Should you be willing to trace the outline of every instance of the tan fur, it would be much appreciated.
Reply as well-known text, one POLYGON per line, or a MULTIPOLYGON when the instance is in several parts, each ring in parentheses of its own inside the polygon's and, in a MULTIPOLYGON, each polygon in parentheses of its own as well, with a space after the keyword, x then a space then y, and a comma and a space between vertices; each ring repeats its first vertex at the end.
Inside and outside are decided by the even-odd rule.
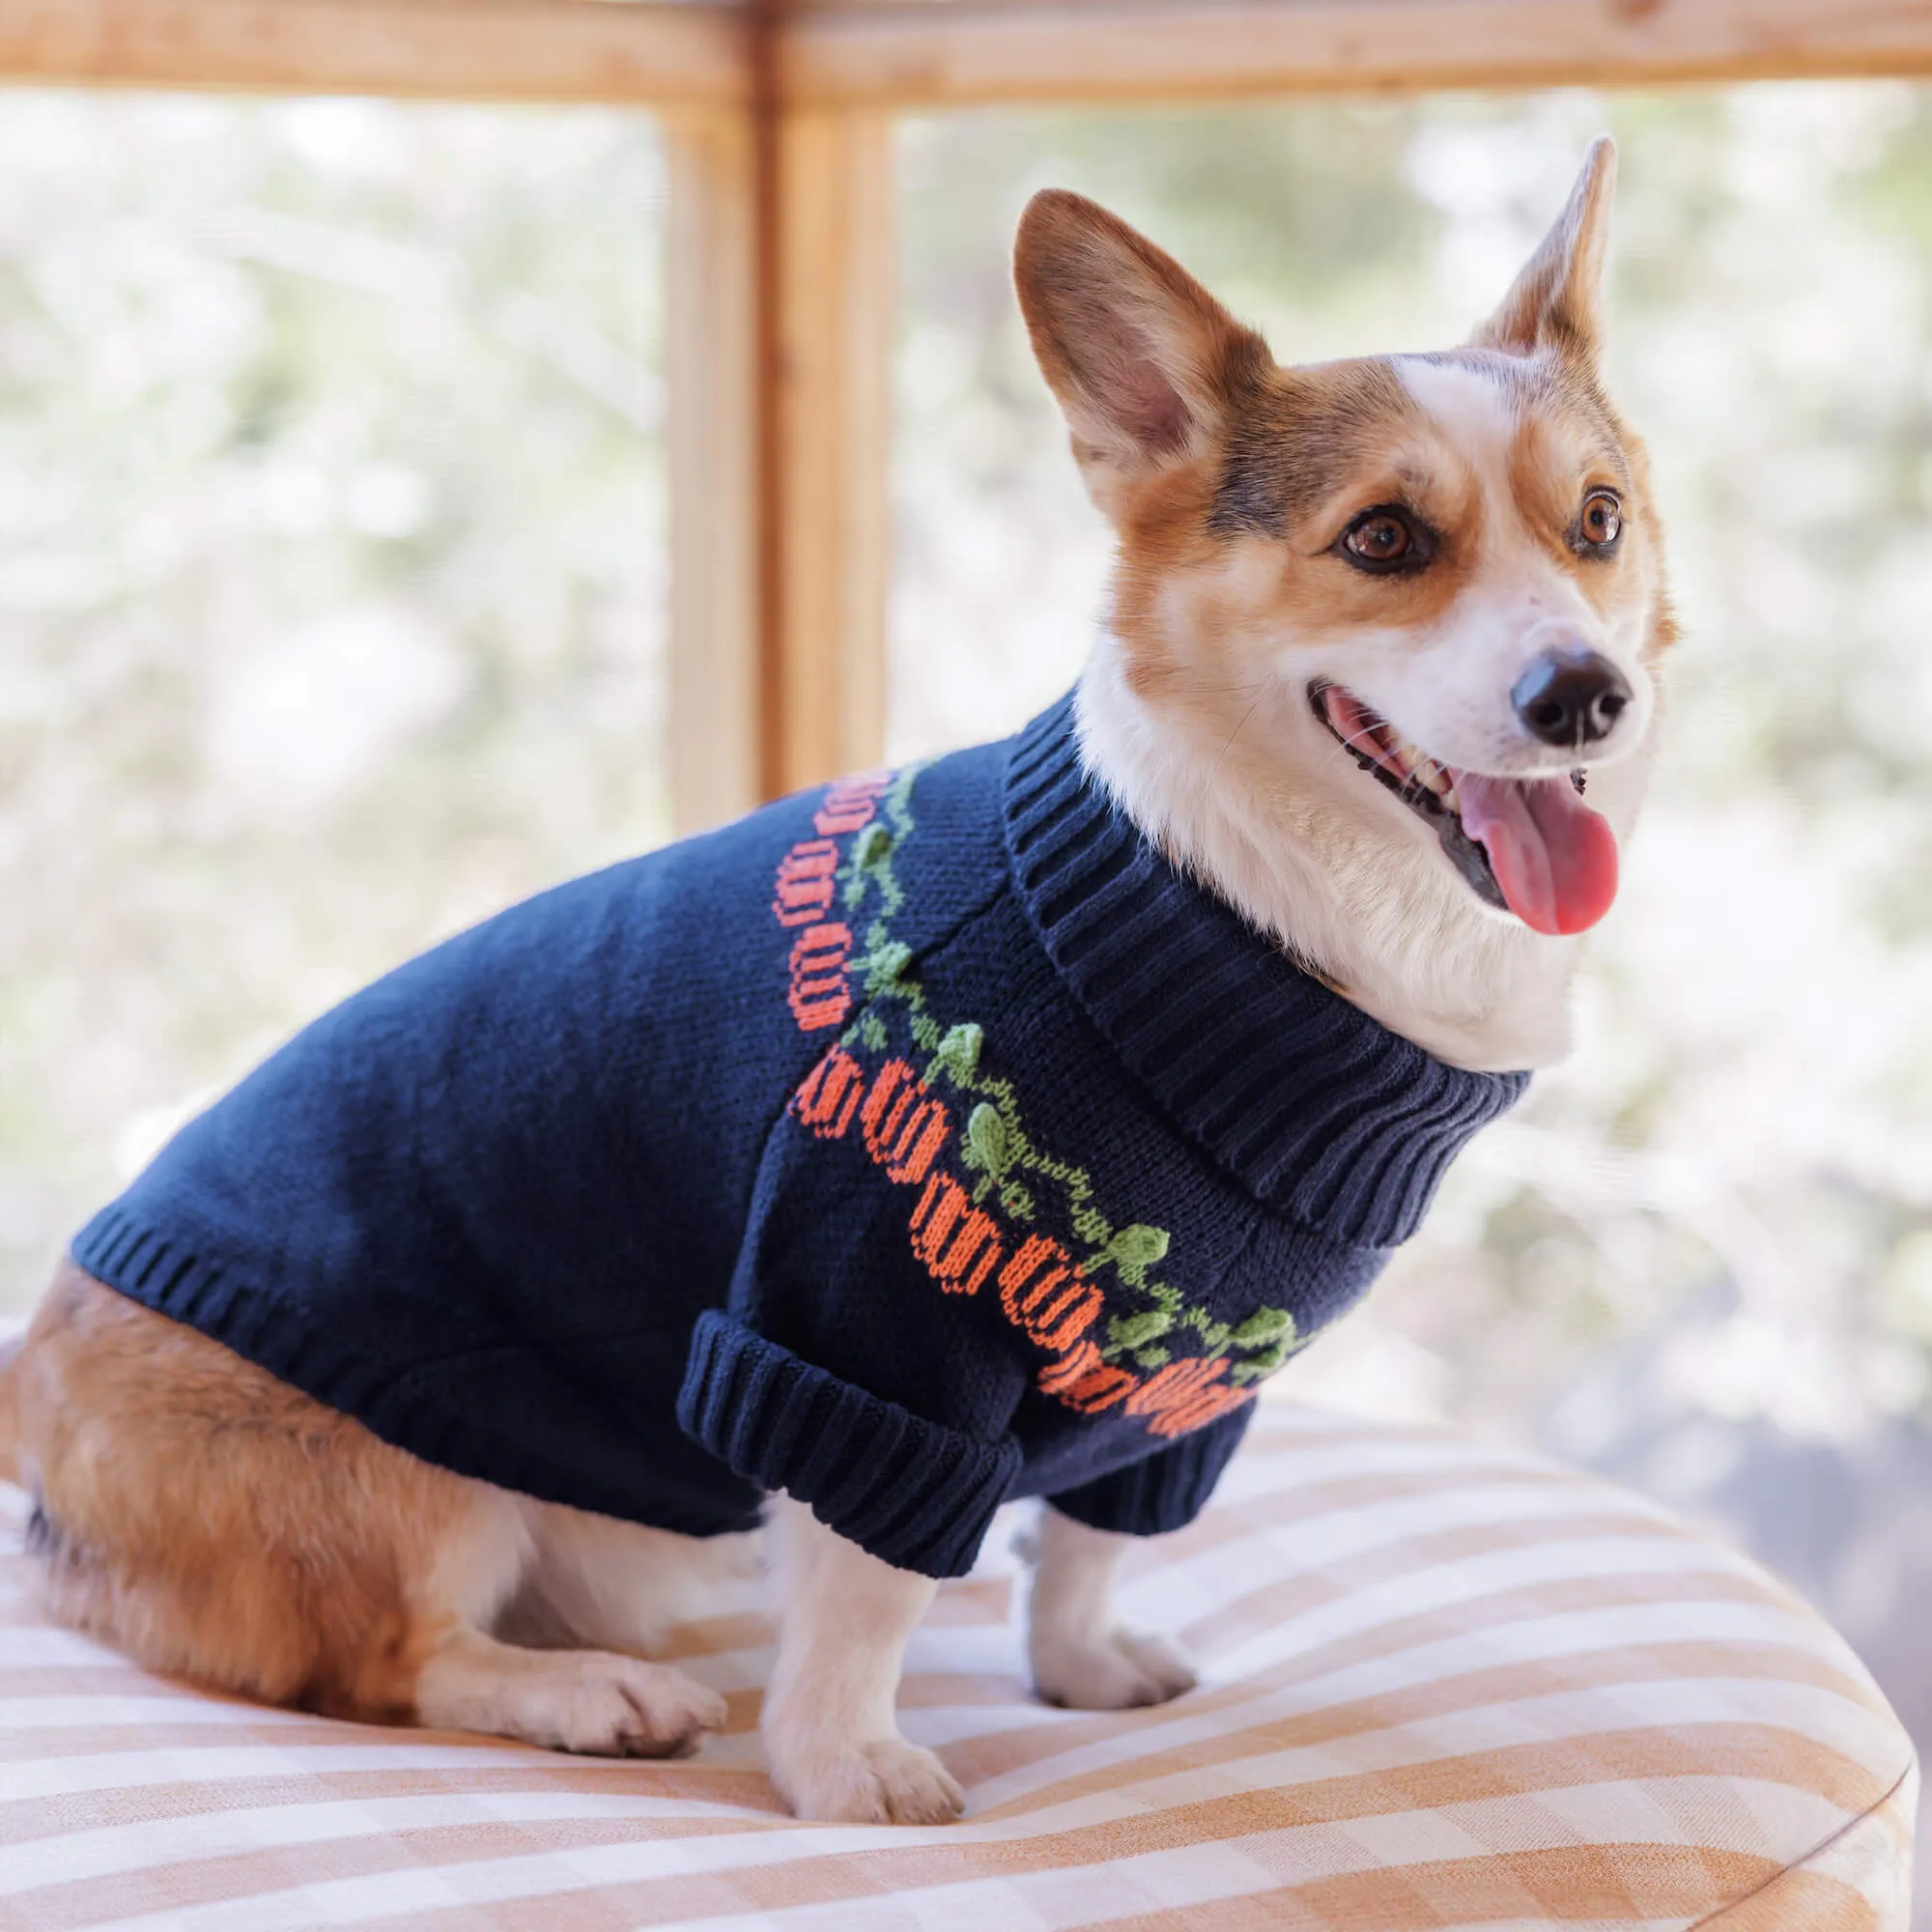
MULTIPOLYGON (((13 1369, 0 1378, 17 1411, 17 1472, 35 1499, 34 1541, 44 1555, 50 1606, 63 1621, 113 1640, 148 1665, 272 1703, 378 1722, 472 1720, 424 1708, 423 1677, 476 1659, 486 1625, 512 1603, 538 1543, 582 1542, 590 1518, 535 1504, 413 1459, 199 1334, 102 1287, 69 1263, 59 1270, 13 1369)), ((682 1748, 696 1723, 659 1735, 629 1707, 585 1729, 576 1748, 682 1748)), ((496 1644, 492 1668, 521 1657, 530 1671, 557 1673, 558 1662, 496 1644)), ((482 1718, 484 1708, 458 1686, 442 1701, 482 1718)), ((545 1713, 513 1728, 523 1737, 558 1728, 545 1713)), ((723 1711, 701 1690, 693 1708, 714 1718, 723 1711)), ((608 1524, 618 1539, 654 1535, 608 1524)), ((543 1596, 571 1601, 555 1584, 543 1596)))
MULTIPOLYGON (((1263 674, 1275 639, 1320 634, 1347 643, 1350 634, 1384 628, 1417 630, 1441 618, 1485 567, 1488 525, 1511 512, 1539 550, 1606 614, 1646 602, 1653 592, 1639 560, 1654 523, 1645 450, 1604 402, 1555 370, 1524 369, 1499 355, 1445 357, 1516 393, 1521 420, 1509 454, 1508 499, 1498 503, 1445 430, 1417 411, 1392 407, 1384 420, 1361 422, 1352 450, 1334 451, 1323 417, 1380 370, 1384 358, 1276 373, 1249 404, 1274 421, 1271 447, 1288 473, 1320 477, 1293 494, 1300 509, 1284 513, 1278 536, 1251 526, 1217 530, 1215 479, 1236 459, 1227 446, 1141 483, 1120 524, 1121 548, 1111 616, 1136 689, 1176 680, 1187 666, 1208 674, 1196 687, 1224 695, 1263 674), (1377 579, 1350 570, 1330 550, 1356 510, 1399 499, 1424 513, 1442 537, 1437 562, 1417 576, 1377 579), (1580 558, 1564 539, 1582 496, 1602 485, 1615 488, 1626 502, 1629 554, 1608 567, 1580 558), (1175 621, 1176 597, 1190 599, 1184 617, 1175 621), (1241 568, 1245 551, 1259 567, 1241 568)), ((1653 632, 1652 650, 1662 649, 1675 634, 1665 609, 1653 632)))
POLYGON ((62 1620, 114 1638, 150 1664, 272 1702, 389 1722, 413 1716, 413 1682, 424 1656, 456 1621, 450 1610, 425 1599, 422 1554, 488 1532, 489 1497, 480 1486, 409 1458, 209 1340, 110 1291, 65 1264, 35 1319, 17 1380, 25 1471, 43 1514, 50 1597, 62 1620))
MULTIPOLYGON (((1458 444, 1408 395, 1386 355, 1286 369, 1186 271, 1098 206, 1063 191, 1044 191, 1029 207, 1015 250, 1015 285, 1042 370, 1069 416, 1075 456, 1121 540, 1110 615, 1134 690, 1210 694, 1220 715, 1254 682, 1258 640, 1433 622, 1464 591, 1483 561, 1484 518, 1495 509, 1458 444), (1329 554, 1345 524, 1364 505, 1402 499, 1425 513, 1444 538, 1437 566, 1413 578, 1364 578, 1329 554), (1139 322, 1138 349, 1154 369, 1133 384, 1139 414, 1107 421, 1104 385, 1119 380, 1126 324, 1107 322, 1101 294, 1139 322), (1239 547, 1263 549, 1271 569, 1243 571, 1229 566, 1239 547), (1162 608, 1198 577, 1202 582, 1183 622, 1162 608), (1174 387, 1165 407, 1148 399, 1163 374, 1174 387), (1160 435, 1133 437, 1150 420, 1160 435)), ((1600 605, 1641 600, 1652 587, 1622 556, 1612 568, 1581 560, 1563 539, 1583 493, 1605 484, 1624 497, 1635 554, 1652 524, 1647 455, 1595 384, 1602 213, 1613 176, 1606 144, 1598 144, 1562 219, 1471 348, 1422 360, 1460 364, 1510 392, 1522 420, 1510 460, 1510 502, 1536 543, 1600 605), (1582 233, 1589 246, 1566 256, 1582 233)), ((1661 649, 1675 633, 1662 608, 1651 644, 1661 649)))
POLYGON ((19 1436, 18 1378, 13 1371, 25 1347, 25 1335, 18 1335, 0 1343, 0 1481, 18 1482, 17 1449, 19 1436))

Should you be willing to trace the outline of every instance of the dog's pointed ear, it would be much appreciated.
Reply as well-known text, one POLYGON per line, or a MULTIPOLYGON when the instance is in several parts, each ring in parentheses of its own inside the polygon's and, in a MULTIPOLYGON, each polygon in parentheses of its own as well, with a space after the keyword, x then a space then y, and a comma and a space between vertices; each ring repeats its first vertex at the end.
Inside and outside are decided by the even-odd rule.
POLYGON ((1179 265, 1100 206, 1065 190, 1045 190, 1033 197, 1019 223, 1014 255, 1014 282, 1037 361, 1065 414, 1089 492, 1104 512, 1117 513, 1122 490, 1169 467, 1204 456, 1219 441, 1234 397, 1272 363, 1262 338, 1236 323, 1179 265))
POLYGON ((1524 354, 1547 348, 1590 369, 1595 367, 1603 335, 1602 295, 1616 173, 1616 148, 1608 136, 1594 141, 1564 211, 1521 271, 1501 306, 1473 337, 1475 345, 1524 354))

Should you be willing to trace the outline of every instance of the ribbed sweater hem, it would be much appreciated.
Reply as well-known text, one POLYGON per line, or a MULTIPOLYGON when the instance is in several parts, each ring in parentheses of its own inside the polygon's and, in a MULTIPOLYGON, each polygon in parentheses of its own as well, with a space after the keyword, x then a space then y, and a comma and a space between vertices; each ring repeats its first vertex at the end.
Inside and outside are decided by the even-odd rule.
POLYGON ((427 1463, 526 1495, 699 1538, 755 1528, 757 1511, 726 1503, 699 1513, 569 1473, 521 1452, 490 1415, 475 1415, 439 1404, 392 1367, 372 1356, 368 1337, 326 1335, 318 1322, 292 1323, 276 1297, 205 1254, 193 1230, 164 1234, 120 1206, 109 1206, 88 1222, 69 1246, 72 1262, 96 1280, 156 1312, 196 1330, 330 1409, 354 1417, 383 1441, 427 1463))
POLYGON ((1022 1451, 1010 1436, 990 1444, 931 1422, 814 1367, 722 1312, 710 1311, 699 1317, 678 1403, 678 1419, 685 1432, 741 1476, 769 1491, 783 1491, 810 1506, 820 1520, 891 1565, 936 1577, 957 1577, 970 1571, 990 1520, 1019 1472, 1022 1451))

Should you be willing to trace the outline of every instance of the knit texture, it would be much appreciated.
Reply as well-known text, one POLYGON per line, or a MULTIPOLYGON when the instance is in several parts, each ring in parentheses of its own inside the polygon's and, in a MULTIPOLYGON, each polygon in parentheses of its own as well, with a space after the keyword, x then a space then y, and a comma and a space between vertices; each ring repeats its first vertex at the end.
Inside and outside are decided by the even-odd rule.
POLYGON ((1056 1492, 1053 1505, 1062 1512, 1095 1528, 1112 1529, 1130 1523, 1139 1534, 1159 1534, 1184 1527, 1202 1511, 1245 1432, 1251 1411, 1244 1406, 1179 1438, 1165 1454, 1141 1459, 1076 1488, 1056 1492))
POLYGON ((939 1577, 966 1570, 1000 1501, 1043 1493, 1095 1527, 1152 1534, 1195 1515, 1246 1427, 1256 1386, 1356 1298, 1420 1217, 1448 1159, 1524 1082, 1449 1069, 1326 990, 1158 854, 1083 774, 1070 699, 1010 741, 782 801, 720 831, 539 895, 411 962, 314 1023, 185 1129, 72 1244, 79 1264, 431 1462, 540 1497, 692 1534, 749 1527, 766 1492, 784 1489, 884 1561, 939 1577))
POLYGON ((679 1402, 678 1417, 685 1430, 726 1463, 773 1490, 783 1488, 876 1555, 899 1567, 946 1577, 970 1569, 985 1522, 1018 1474, 1021 1451, 1009 1435, 990 1445, 923 1419, 812 1367, 719 1311, 699 1316, 679 1402))
POLYGON ((1205 1151, 1262 1199, 1351 1243, 1392 1247, 1415 1233, 1447 1166, 1472 1134, 1521 1096, 1528 1075, 1475 1076, 1452 1067, 1365 1015, 1254 935, 1234 911, 1188 883, 1083 774, 1066 699, 1022 733, 1009 778, 1009 819, 1015 874, 1037 933, 1067 985, 1108 1039, 1205 1151))

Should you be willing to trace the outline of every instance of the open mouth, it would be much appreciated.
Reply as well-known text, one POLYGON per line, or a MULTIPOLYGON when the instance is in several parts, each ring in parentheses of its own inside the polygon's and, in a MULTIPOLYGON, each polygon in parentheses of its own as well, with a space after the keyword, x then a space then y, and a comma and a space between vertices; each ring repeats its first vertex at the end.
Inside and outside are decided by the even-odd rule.
POLYGON ((1447 766, 1407 742, 1382 718, 1339 685, 1323 681, 1309 686, 1311 708, 1358 765, 1379 781, 1435 832, 1446 857, 1479 898, 1547 935, 1567 935, 1587 929, 1605 915, 1618 888, 1618 856, 1614 835, 1605 819, 1582 803, 1583 772, 1545 779, 1498 778, 1447 766))

